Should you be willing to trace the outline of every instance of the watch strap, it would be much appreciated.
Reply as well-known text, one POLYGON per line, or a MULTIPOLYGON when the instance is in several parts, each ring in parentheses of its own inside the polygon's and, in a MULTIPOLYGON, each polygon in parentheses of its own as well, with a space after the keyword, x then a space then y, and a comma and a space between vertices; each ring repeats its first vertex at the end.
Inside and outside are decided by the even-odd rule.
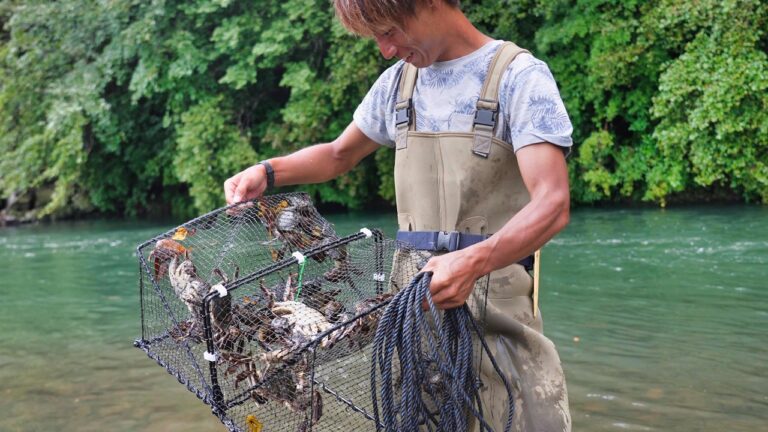
POLYGON ((267 188, 268 190, 274 188, 275 178, 274 174, 274 170, 272 166, 269 161, 265 160, 264 161, 260 161, 257 165, 263 165, 265 168, 267 179, 267 188))

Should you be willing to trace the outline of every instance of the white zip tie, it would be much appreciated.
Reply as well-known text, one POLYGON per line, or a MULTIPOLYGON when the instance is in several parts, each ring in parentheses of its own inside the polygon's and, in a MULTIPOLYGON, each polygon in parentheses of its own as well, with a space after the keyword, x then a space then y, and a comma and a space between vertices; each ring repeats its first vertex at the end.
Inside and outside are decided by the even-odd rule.
POLYGON ((371 230, 367 228, 363 228, 359 231, 364 234, 365 234, 366 238, 368 238, 372 237, 373 234, 371 230))
POLYGON ((217 360, 217 356, 214 352, 213 354, 208 352, 209 351, 205 351, 203 354, 204 359, 210 362, 214 362, 217 360))
POLYGON ((374 281, 383 282, 385 281, 385 274, 383 273, 374 273, 373 275, 373 279, 374 281))
POLYGON ((224 286, 223 284, 218 284, 214 286, 213 285, 212 290, 218 291, 219 297, 223 297, 227 296, 228 292, 228 291, 224 286))
POLYGON ((293 257, 297 259, 299 265, 303 264, 304 263, 306 259, 304 255, 301 253, 297 251, 292 254, 293 257))

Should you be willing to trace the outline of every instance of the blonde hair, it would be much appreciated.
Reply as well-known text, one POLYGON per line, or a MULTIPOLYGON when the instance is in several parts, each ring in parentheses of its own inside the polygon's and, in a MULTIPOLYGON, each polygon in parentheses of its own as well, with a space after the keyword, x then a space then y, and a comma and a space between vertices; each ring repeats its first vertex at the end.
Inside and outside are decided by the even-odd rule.
MULTIPOLYGON (((334 6, 337 16, 344 27, 351 32, 361 36, 372 36, 376 33, 386 31, 393 26, 403 27, 405 20, 416 15, 417 8, 431 0, 334 0, 334 6)), ((443 1, 450 6, 458 7, 460 0, 432 0, 436 1, 443 1)))

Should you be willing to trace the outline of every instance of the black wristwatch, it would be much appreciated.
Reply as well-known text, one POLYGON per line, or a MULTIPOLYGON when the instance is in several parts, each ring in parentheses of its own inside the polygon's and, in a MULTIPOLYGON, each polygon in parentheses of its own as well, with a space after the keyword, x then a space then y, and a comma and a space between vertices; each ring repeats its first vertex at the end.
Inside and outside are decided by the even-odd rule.
POLYGON ((265 167, 267 178, 267 190, 271 189, 274 187, 275 179, 273 167, 271 165, 269 161, 265 160, 257 163, 257 165, 262 165, 265 167))

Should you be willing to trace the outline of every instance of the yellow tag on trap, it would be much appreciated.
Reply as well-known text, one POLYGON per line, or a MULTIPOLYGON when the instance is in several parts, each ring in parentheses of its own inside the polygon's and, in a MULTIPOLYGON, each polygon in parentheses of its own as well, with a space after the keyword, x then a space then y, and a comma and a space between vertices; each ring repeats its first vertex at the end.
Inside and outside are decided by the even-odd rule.
POLYGON ((254 415, 251 414, 246 417, 246 424, 248 427, 248 431, 251 432, 260 432, 262 431, 263 425, 254 415))
POLYGON ((182 241, 186 238, 188 234, 188 230, 187 229, 183 227, 179 227, 174 234, 172 238, 173 240, 182 241))

